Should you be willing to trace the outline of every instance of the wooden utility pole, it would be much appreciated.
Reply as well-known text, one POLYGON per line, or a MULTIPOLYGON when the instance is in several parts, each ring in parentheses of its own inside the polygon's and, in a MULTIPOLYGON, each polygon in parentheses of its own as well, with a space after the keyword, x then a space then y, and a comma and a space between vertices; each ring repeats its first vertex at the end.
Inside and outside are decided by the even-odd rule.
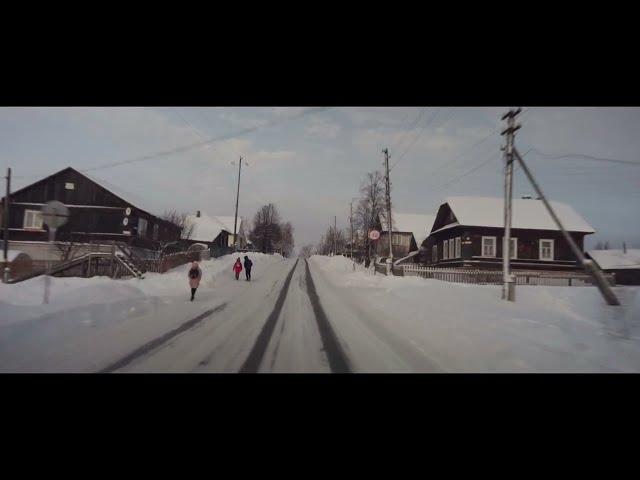
POLYGON ((238 173, 237 192, 235 211, 234 224, 234 239, 233 243, 234 251, 237 250, 237 221, 238 213, 239 197, 239 193, 241 173, 241 169, 243 158, 240 156, 238 167, 239 167, 238 173))
POLYGON ((388 237, 389 255, 387 259, 386 265, 387 275, 391 273, 392 264, 393 260, 392 243, 392 225, 391 204, 390 185, 389 162, 389 156, 388 149, 384 149, 383 152, 385 155, 385 175, 386 197, 387 222, 388 224, 388 237))
POLYGON ((355 270, 355 262, 353 258, 353 205, 353 199, 350 203, 350 255, 352 262, 354 272, 355 270))
POLYGON ((334 216, 334 229, 333 234, 334 242, 333 255, 334 257, 337 253, 337 216, 334 216))
POLYGON ((519 130, 520 126, 515 124, 515 118, 521 111, 520 107, 516 110, 512 109, 502 116, 502 120, 507 120, 507 127, 501 134, 506 136, 506 145, 502 148, 505 152, 505 160, 506 164, 505 169, 504 206, 504 226, 503 249, 503 280, 502 299, 510 301, 515 301, 515 279, 510 270, 510 255, 512 212, 513 169, 514 154, 513 156, 515 131, 519 130))
POLYGON ((3 217, 4 223, 3 252, 3 256, 5 264, 3 275, 3 282, 8 284, 10 273, 10 268, 8 259, 9 237, 9 214, 10 192, 11 172, 11 168, 8 168, 7 172, 6 181, 6 194, 4 204, 4 212, 3 217))

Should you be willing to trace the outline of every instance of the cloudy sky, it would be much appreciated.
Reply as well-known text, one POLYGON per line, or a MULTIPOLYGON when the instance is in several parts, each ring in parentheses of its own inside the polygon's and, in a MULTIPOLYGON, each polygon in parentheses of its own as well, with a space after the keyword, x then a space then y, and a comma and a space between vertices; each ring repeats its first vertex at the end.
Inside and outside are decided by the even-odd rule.
MULTIPOLYGON (((69 165, 84 170, 143 199, 157 212, 172 209, 194 212, 199 209, 213 215, 234 215, 237 168, 230 163, 242 155, 250 165, 243 169, 239 214, 251 217, 262 203, 274 202, 285 220, 293 222, 297 247, 316 242, 337 214, 339 226, 348 226, 349 203, 367 172, 382 168, 382 148, 388 148, 391 156, 392 198, 395 210, 408 213, 435 213, 447 195, 501 196, 503 186, 500 131, 505 107, 309 108, 0 108, 0 155, 3 171, 12 166, 15 190, 69 165)), ((640 248, 640 166, 623 162, 640 162, 640 108, 568 108, 524 107, 516 142, 550 199, 568 202, 597 230, 586 245, 608 240, 613 249, 623 241, 640 248), (622 161, 597 161, 584 158, 551 158, 571 153, 622 161)), ((521 170, 516 170, 514 195, 533 194, 521 170)))

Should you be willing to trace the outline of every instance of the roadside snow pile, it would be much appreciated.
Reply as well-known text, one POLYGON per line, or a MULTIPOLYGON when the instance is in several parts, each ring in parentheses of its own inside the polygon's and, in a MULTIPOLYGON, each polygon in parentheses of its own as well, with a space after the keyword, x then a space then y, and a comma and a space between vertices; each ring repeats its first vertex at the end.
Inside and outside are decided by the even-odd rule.
POLYGON ((563 287, 517 286, 515 303, 501 301, 501 287, 459 284, 414 277, 389 277, 360 269, 354 273, 347 258, 314 256, 310 261, 320 299, 333 297, 336 301, 322 303, 338 334, 351 351, 377 351, 379 358, 370 357, 360 371, 567 372, 600 372, 615 371, 640 372, 640 287, 615 287, 623 306, 615 307, 607 306, 595 287, 563 287), (368 337, 372 343, 366 350, 362 344, 368 337), (379 344, 377 338, 386 340, 379 344))
MULTIPOLYGON (((45 278, 40 276, 15 284, 0 284, 0 326, 17 321, 74 307, 117 302, 148 297, 165 297, 184 296, 188 290, 187 273, 191 264, 185 264, 162 274, 148 272, 143 280, 133 278, 121 280, 114 280, 108 277, 76 278, 51 278, 50 287, 50 304, 42 305, 45 278)), ((204 275, 200 285, 201 291, 215 288, 219 276, 227 273, 232 275, 232 266, 237 256, 227 255, 216 259, 199 262, 204 275)), ((253 252, 250 256, 256 269, 282 260, 281 255, 269 255, 253 252)))

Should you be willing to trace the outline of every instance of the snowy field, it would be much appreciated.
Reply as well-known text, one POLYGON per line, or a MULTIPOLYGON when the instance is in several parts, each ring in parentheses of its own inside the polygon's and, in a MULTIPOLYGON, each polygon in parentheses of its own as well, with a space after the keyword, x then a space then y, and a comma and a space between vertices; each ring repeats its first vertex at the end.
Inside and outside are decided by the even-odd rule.
MULTIPOLYGON (((248 282, 236 282, 232 277, 232 265, 235 257, 227 256, 200 263, 203 277, 194 302, 189 301, 190 294, 187 277, 188 265, 178 267, 164 274, 147 273, 145 279, 113 280, 107 277, 81 278, 51 278, 50 304, 43 306, 44 278, 38 277, 14 285, 0 284, 0 372, 89 372, 96 371, 146 342, 161 335, 203 312, 244 293, 248 282)), ((273 267, 278 267, 284 263, 281 256, 252 253, 254 285, 273 267)))
POLYGON ((517 286, 515 303, 501 301, 501 287, 458 284, 412 277, 388 277, 365 270, 360 265, 355 273, 351 262, 343 257, 313 256, 310 261, 317 289, 326 311, 356 371, 395 372, 636 372, 640 371, 640 287, 615 287, 623 306, 617 307, 607 306, 595 287, 561 287, 517 286))

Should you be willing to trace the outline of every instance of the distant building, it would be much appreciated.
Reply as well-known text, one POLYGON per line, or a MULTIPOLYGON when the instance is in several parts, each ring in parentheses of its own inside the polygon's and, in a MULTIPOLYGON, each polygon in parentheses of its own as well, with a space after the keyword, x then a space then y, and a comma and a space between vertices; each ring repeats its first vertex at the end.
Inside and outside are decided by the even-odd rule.
MULTIPOLYGON (((219 253, 225 253, 233 248, 234 244, 233 240, 234 216, 211 216, 199 211, 194 215, 189 215, 186 219, 187 228, 183 231, 181 242, 188 247, 196 243, 205 244, 214 254, 219 253)), ((242 218, 238 217, 236 228, 238 237, 237 249, 244 249, 247 243, 244 231, 242 218)))
MULTIPOLYGON (((502 198, 474 197, 450 197, 440 206, 430 234, 423 243, 426 264, 437 266, 500 269, 502 265, 504 226, 504 207, 502 198)), ((513 199, 511 239, 511 265, 515 269, 573 270, 579 268, 576 259, 558 228, 540 200, 529 198, 513 199)), ((593 229, 571 206, 558 202, 551 202, 553 208, 580 249, 584 250, 584 236, 594 233, 593 229)))
POLYGON ((625 249, 623 250, 588 250, 587 256, 596 262, 600 268, 607 273, 615 273, 616 284, 625 285, 640 285, 640 249, 625 249))
MULTIPOLYGON (((406 256, 411 252, 418 251, 421 245, 428 235, 435 219, 435 215, 401 213, 392 211, 391 215, 392 219, 392 250, 394 259, 398 259, 406 256)), ((376 242, 375 252, 378 257, 388 257, 389 252, 388 233, 388 226, 385 215, 381 213, 374 227, 381 233, 380 237, 376 242)))

